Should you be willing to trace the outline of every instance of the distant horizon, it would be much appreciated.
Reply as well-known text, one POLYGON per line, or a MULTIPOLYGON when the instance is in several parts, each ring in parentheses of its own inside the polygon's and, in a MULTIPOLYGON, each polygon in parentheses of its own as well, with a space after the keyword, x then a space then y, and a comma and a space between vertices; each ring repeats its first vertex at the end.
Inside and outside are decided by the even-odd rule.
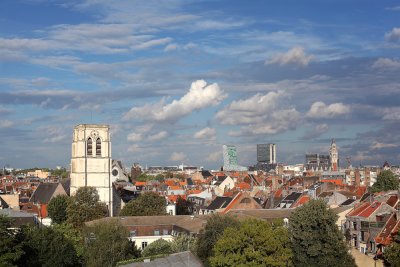
POLYGON ((400 4, 396 1, 324 1, 312 0, 306 3, 293 0, 271 1, 254 0, 250 2, 221 0, 211 1, 158 1, 64 0, 6 0, 0 2, 0 21, 3 26, 0 30, 0 164, 24 167, 69 165, 73 127, 85 123, 110 125, 114 158, 129 164, 135 162, 151 165, 174 165, 180 162, 216 169, 222 164, 222 144, 233 144, 237 147, 239 165, 252 166, 256 161, 256 143, 274 143, 277 147, 277 160, 292 163, 304 162, 306 153, 328 153, 331 139, 335 137, 341 159, 351 158, 353 165, 380 165, 387 161, 393 164, 400 163, 400 57, 400 4))

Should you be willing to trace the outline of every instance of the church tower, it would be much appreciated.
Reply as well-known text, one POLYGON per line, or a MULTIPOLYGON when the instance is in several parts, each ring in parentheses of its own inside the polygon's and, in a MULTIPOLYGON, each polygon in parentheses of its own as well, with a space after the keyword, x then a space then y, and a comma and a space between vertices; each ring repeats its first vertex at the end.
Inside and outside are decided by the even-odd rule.
POLYGON ((333 171, 337 171, 338 169, 338 154, 337 147, 335 141, 335 139, 332 139, 332 141, 330 149, 330 154, 331 170, 333 171))
POLYGON ((90 124, 81 124, 74 127, 72 146, 71 169, 70 178, 71 176, 71 184, 70 191, 71 195, 75 194, 78 188, 88 186, 97 188, 100 200, 106 204, 109 210, 111 216, 113 216, 112 205, 112 180, 110 170, 111 172, 111 141, 108 125, 90 124))

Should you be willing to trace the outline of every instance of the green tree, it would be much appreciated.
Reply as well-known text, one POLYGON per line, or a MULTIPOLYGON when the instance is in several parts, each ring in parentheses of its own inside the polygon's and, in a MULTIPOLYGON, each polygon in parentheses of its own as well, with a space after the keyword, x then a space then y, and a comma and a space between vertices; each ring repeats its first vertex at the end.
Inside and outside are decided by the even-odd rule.
POLYGON ((176 204, 176 214, 179 215, 188 215, 192 214, 193 205, 191 202, 184 199, 180 196, 178 196, 176 204))
POLYGON ((142 257, 146 257, 164 254, 170 254, 173 252, 171 244, 172 243, 165 240, 160 238, 160 239, 157 240, 148 245, 142 252, 142 257))
POLYGON ((393 190, 398 190, 399 188, 399 179, 394 175, 392 171, 388 170, 384 170, 378 175, 376 183, 375 182, 371 188, 371 190, 373 193, 377 192, 393 190))
POLYGON ((12 220, 8 217, 0 215, 0 266, 16 266, 15 264, 20 258, 24 253, 20 244, 19 235, 18 231, 11 229, 12 225, 12 220))
POLYGON ((145 192, 135 199, 128 202, 120 212, 120 216, 147 216, 166 215, 166 202, 165 198, 153 192, 145 192))
POLYGON ((133 243, 129 241, 128 237, 129 235, 128 230, 116 220, 113 219, 105 222, 99 222, 90 227, 84 228, 86 244, 84 252, 86 266, 91 267, 114 266, 119 261, 126 260, 133 257, 137 258, 140 254, 133 243))
POLYGON ((70 199, 70 197, 65 195, 59 195, 51 199, 48 205, 48 214, 50 218, 51 218, 53 223, 60 224, 66 221, 67 219, 67 211, 68 203, 70 199))
POLYGON ((384 254, 385 263, 389 266, 396 267, 400 267, 400 230, 397 234, 397 235, 392 244, 385 249, 384 254))
POLYGON ((287 229, 281 225, 275 226, 270 223, 256 219, 248 219, 241 223, 239 229, 229 227, 225 229, 222 235, 218 240, 214 247, 214 256, 210 258, 211 266, 287 266, 291 264, 292 253, 289 240, 287 229))
POLYGON ((303 206, 296 209, 292 214, 290 218, 289 230, 291 243, 294 256, 294 265, 302 267, 315 266, 323 266, 328 267, 332 266, 355 267, 355 261, 349 253, 345 243, 343 234, 339 230, 336 224, 337 216, 322 200, 312 200, 303 206))
POLYGON ((194 237, 189 235, 183 234, 180 235, 175 237, 174 238, 171 244, 172 251, 175 253, 191 250, 194 254, 195 253, 197 252, 197 239, 194 237))
POLYGON ((24 240, 22 242, 22 247, 25 254, 18 260, 18 266, 35 267, 44 266, 42 267, 65 266, 80 266, 80 262, 72 243, 68 240, 60 233, 48 227, 36 228, 38 227, 23 227, 24 240))
POLYGON ((213 214, 207 219, 207 223, 204 229, 200 231, 198 236, 197 249, 197 254, 201 260, 207 264, 208 262, 208 258, 214 255, 212 249, 219 238, 227 227, 232 227, 236 229, 238 228, 240 224, 236 219, 232 217, 227 215, 213 214))
POLYGON ((84 247, 84 237, 82 232, 81 229, 77 228, 70 224, 66 223, 61 223, 63 224, 57 224, 53 225, 53 229, 57 232, 63 234, 66 239, 72 243, 76 251, 77 255, 80 259, 83 255, 84 247))
POLYGON ((97 191, 94 187, 82 187, 77 190, 75 194, 70 200, 67 209, 67 222, 71 224, 76 227, 81 227, 85 222, 100 218, 106 216, 108 211, 104 203, 99 202, 99 197, 97 191))

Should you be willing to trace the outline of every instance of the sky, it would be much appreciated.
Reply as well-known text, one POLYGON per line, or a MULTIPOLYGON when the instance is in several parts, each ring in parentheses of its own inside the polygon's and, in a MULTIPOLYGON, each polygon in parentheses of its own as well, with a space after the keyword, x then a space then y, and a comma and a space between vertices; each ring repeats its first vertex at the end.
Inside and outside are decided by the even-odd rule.
POLYGON ((399 1, 341 0, 277 1, 251 0, 196 1, 186 0, 147 1, 124 0, 1 0, 0 6, 0 165, 18 168, 70 166, 73 127, 79 123, 110 124, 112 143, 112 158, 120 160, 129 168, 135 161, 144 166, 182 164, 217 168, 222 165, 222 145, 231 144, 237 147, 239 165, 248 166, 256 163, 256 143, 276 143, 278 161, 287 164, 304 163, 306 153, 328 154, 332 137, 336 139, 341 166, 345 167, 349 158, 353 166, 364 165, 400 164, 400 5, 399 1))

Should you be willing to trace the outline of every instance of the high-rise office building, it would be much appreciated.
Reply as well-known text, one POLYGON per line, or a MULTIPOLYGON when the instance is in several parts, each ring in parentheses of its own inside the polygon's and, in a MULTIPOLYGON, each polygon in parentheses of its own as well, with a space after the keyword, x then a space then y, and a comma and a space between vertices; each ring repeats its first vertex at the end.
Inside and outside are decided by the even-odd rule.
POLYGON ((237 151, 235 146, 233 145, 223 145, 223 154, 224 164, 223 169, 227 171, 245 171, 248 169, 244 167, 238 165, 237 155, 237 151))
POLYGON ((257 144, 257 161, 261 163, 274 164, 276 164, 276 145, 274 144, 257 144))

